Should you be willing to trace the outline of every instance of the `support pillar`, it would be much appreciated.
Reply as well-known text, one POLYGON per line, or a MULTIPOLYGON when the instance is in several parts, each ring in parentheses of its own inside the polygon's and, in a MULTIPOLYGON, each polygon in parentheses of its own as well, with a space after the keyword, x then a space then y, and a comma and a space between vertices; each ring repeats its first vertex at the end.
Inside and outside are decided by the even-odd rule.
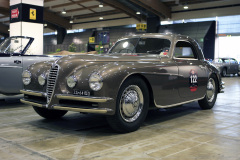
POLYGON ((67 30, 65 28, 59 27, 58 26, 57 33, 57 44, 62 44, 67 33, 67 30))
POLYGON ((147 20, 147 33, 158 33, 160 28, 160 19, 157 15, 156 17, 148 17, 147 20))
POLYGON ((31 37, 35 38, 31 46, 26 53, 26 54, 37 55, 42 55, 43 53, 43 8, 44 0, 10 0, 10 36, 24 36, 31 37))

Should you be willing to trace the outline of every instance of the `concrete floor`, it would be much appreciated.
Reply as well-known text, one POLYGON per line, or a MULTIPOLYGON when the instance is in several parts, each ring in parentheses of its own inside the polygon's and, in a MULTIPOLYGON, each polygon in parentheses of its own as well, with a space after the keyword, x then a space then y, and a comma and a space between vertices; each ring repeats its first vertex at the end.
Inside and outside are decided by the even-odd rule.
MULTIPOLYGON (((60 120, 54 121, 46 120, 37 115, 30 106, 19 103, 19 96, 7 98, 5 101, 0 101, 0 160, 47 160, 58 159, 81 160, 95 159, 100 160, 154 160, 158 159, 171 160, 175 159, 184 160, 200 159, 205 160, 240 160, 240 153, 240 77, 228 77, 223 79, 226 84, 225 93, 218 95, 217 101, 213 110, 200 110, 197 103, 192 103, 178 108, 150 111, 144 124, 138 131, 127 134, 118 134, 113 132, 105 120, 104 116, 89 114, 88 115, 70 112, 60 120)), ((0 94, 0 99, 5 98, 0 94)))

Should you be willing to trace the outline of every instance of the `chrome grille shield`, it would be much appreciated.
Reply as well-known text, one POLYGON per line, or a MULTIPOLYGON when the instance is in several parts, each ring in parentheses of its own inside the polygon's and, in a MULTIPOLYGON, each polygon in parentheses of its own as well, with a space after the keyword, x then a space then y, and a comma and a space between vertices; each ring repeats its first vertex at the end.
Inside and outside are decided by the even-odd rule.
POLYGON ((54 64, 51 69, 49 73, 48 79, 47 82, 47 103, 49 103, 53 95, 53 93, 54 91, 57 78, 59 69, 59 66, 55 64, 54 64))

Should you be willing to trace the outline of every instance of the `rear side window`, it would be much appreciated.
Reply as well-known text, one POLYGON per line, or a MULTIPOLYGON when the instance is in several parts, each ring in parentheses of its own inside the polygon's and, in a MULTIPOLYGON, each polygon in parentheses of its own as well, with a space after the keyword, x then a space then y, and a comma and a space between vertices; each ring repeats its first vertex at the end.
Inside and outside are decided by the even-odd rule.
POLYGON ((177 58, 186 58, 195 59, 199 58, 197 56, 197 54, 193 47, 189 42, 184 41, 181 41, 177 42, 177 43, 174 50, 174 57, 177 58))
POLYGON ((237 60, 234 59, 230 59, 230 63, 233 64, 238 64, 237 60))

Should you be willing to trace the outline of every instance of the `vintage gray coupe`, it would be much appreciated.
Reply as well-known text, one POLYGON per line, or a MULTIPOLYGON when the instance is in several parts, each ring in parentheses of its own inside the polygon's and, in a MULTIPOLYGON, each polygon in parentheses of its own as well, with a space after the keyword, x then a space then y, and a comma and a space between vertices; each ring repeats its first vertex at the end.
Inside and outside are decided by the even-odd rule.
POLYGON ((48 119, 60 118, 69 111, 88 113, 105 114, 108 122, 113 129, 119 132, 129 132, 137 130, 143 122, 149 109, 156 108, 167 108, 185 104, 190 102, 197 101, 202 109, 210 109, 214 106, 217 96, 222 90, 223 86, 219 72, 215 67, 205 60, 201 49, 195 41, 187 36, 168 34, 145 34, 122 38, 111 48, 108 54, 102 55, 76 55, 63 57, 53 62, 47 62, 37 63, 30 66, 23 72, 22 79, 25 86, 21 91, 25 97, 20 101, 26 104, 32 105, 36 112, 41 116, 48 119))
POLYGON ((53 60, 57 58, 57 56, 53 57, 41 55, 35 56, 37 55, 29 55, 25 54, 30 46, 34 39, 35 38, 19 36, 15 36, 5 39, 0 45, 0 76, 1 74, 0 83, 0 94, 10 95, 19 94, 20 94, 20 89, 23 89, 22 78, 22 73, 29 65, 34 63, 37 62, 49 60, 53 60))

